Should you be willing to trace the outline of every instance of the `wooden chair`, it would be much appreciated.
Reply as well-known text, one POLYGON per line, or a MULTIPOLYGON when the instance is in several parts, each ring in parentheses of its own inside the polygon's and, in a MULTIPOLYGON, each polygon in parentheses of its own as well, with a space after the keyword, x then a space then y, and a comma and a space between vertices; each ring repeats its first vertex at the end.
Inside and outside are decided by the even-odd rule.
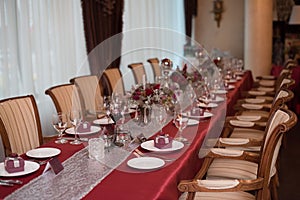
MULTIPOLYGON (((274 100, 273 104, 269 107, 269 111, 255 110, 249 110, 240 112, 235 116, 226 118, 225 126, 223 130, 222 137, 227 137, 234 140, 242 138, 249 140, 248 146, 258 146, 259 148, 252 148, 253 152, 255 150, 259 151, 261 146, 260 144, 264 137, 266 127, 270 122, 272 114, 282 107, 289 101, 294 97, 293 92, 287 89, 282 89, 278 94, 274 100), (249 127, 235 125, 231 123, 231 120, 237 121, 241 120, 242 121, 250 121, 254 125, 249 127), (252 120, 243 120, 243 117, 249 119, 252 117, 260 117, 260 119, 251 121, 252 120)), ((227 139, 228 143, 231 141, 227 139)))
POLYGON ((277 92, 282 88, 287 88, 291 85, 293 84, 294 80, 291 79, 291 75, 292 71, 291 69, 283 69, 280 74, 278 78, 276 80, 272 79, 274 80, 267 79, 267 80, 264 79, 259 81, 251 90, 246 92, 245 95, 245 96, 250 97, 265 96, 269 97, 268 96, 270 97, 265 99, 272 99, 277 92))
POLYGON ((15 97, 4 99, 0 101, 0 131, 3 142, 5 153, 7 155, 11 153, 23 154, 24 153, 41 145, 43 142, 43 140, 40 119, 35 99, 33 95, 26 96, 15 97))
POLYGON ((100 110, 103 104, 102 88, 99 80, 97 76, 95 75, 88 75, 86 76, 76 77, 70 80, 71 83, 75 85, 78 90, 78 92, 80 96, 81 102, 82 100, 81 105, 83 105, 83 110, 84 110, 89 114, 94 114, 97 112, 96 111, 100 110))
POLYGON ((154 77, 154 80, 157 79, 155 78, 161 76, 161 69, 159 63, 159 59, 157 58, 151 58, 146 61, 149 62, 152 68, 153 73, 154 77))
POLYGON ((285 133, 297 123, 297 116, 292 111, 285 109, 280 109, 272 115, 272 119, 266 133, 260 153, 261 154, 256 154, 249 152, 219 148, 212 148, 204 159, 202 167, 196 176, 191 180, 181 180, 177 188, 182 192, 184 192, 180 199, 184 199, 187 195, 187 199, 240 199, 250 199, 265 200, 270 199, 269 184, 272 177, 276 172, 275 165, 281 145, 282 137, 284 133, 285 133))
POLYGON ((146 75, 145 69, 143 63, 131 63, 133 64, 129 64, 128 67, 129 68, 132 70, 134 77, 136 85, 137 84, 142 84, 143 80, 143 75, 147 76, 146 75))
POLYGON ((71 110, 75 108, 81 110, 82 108, 80 100, 79 95, 76 88, 74 84, 64 84, 60 85, 57 85, 50 88, 45 91, 45 94, 50 96, 55 106, 57 112, 60 112, 69 114, 71 110))
POLYGON ((109 68, 111 69, 107 69, 103 72, 103 76, 101 80, 104 82, 102 83, 108 87, 102 89, 104 89, 104 95, 111 96, 113 92, 114 93, 125 94, 125 92, 123 80, 122 75, 119 69, 120 68, 109 68))

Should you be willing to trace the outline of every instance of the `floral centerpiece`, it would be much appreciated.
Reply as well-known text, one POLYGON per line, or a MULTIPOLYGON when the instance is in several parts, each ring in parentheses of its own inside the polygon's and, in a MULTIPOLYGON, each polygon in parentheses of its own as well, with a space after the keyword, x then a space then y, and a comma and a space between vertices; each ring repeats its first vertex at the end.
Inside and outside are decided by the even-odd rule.
POLYGON ((169 88, 165 87, 161 87, 160 84, 152 83, 148 83, 148 84, 137 86, 139 87, 135 88, 133 92, 132 91, 131 99, 135 101, 139 107, 143 107, 146 104, 150 105, 154 104, 158 104, 163 105, 167 107, 172 107, 176 101, 176 96, 173 91, 169 88))
POLYGON ((141 85, 134 89, 131 95, 131 99, 137 104, 139 112, 138 111, 139 115, 138 114, 137 118, 141 125, 145 125, 149 123, 151 119, 152 104, 156 104, 163 105, 166 109, 168 111, 172 111, 175 107, 176 100, 176 96, 174 92, 169 88, 165 87, 161 87, 161 85, 160 84, 150 83, 147 84, 141 85))
POLYGON ((202 77, 200 73, 196 70, 192 70, 189 72, 188 72, 186 63, 184 66, 182 70, 181 71, 178 67, 176 71, 171 74, 170 79, 174 82, 178 83, 181 89, 184 90, 188 84, 192 84, 192 85, 197 82, 202 81, 202 77))

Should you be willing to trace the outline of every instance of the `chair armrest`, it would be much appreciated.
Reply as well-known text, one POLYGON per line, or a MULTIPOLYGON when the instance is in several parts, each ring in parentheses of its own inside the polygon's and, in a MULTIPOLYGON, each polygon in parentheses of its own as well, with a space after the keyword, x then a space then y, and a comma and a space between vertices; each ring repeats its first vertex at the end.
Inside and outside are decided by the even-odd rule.
POLYGON ((237 180, 239 179, 233 180, 196 180, 198 179, 190 180, 181 180, 178 186, 178 190, 182 192, 228 192, 247 191, 256 190, 262 188, 263 186, 263 178, 256 178, 258 179, 248 180, 237 180))

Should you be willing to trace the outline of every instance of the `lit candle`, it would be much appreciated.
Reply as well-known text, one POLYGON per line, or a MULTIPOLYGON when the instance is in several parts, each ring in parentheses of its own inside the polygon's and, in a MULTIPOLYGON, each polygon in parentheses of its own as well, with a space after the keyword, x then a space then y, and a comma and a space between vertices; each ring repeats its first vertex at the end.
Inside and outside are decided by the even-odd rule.
POLYGON ((143 88, 145 91, 146 85, 146 78, 144 73, 142 79, 143 88))

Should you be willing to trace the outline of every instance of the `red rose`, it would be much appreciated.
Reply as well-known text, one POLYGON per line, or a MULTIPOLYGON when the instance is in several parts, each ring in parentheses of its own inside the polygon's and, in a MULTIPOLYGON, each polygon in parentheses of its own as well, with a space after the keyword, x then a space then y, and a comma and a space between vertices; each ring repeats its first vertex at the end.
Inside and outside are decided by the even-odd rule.
POLYGON ((155 89, 159 89, 160 88, 160 84, 157 84, 153 86, 154 91, 155 89))
POLYGON ((140 96, 139 98, 139 95, 133 95, 132 99, 133 98, 135 100, 139 100, 140 96))
POLYGON ((153 90, 149 88, 147 88, 145 89, 146 95, 147 96, 152 95, 153 94, 153 90))

